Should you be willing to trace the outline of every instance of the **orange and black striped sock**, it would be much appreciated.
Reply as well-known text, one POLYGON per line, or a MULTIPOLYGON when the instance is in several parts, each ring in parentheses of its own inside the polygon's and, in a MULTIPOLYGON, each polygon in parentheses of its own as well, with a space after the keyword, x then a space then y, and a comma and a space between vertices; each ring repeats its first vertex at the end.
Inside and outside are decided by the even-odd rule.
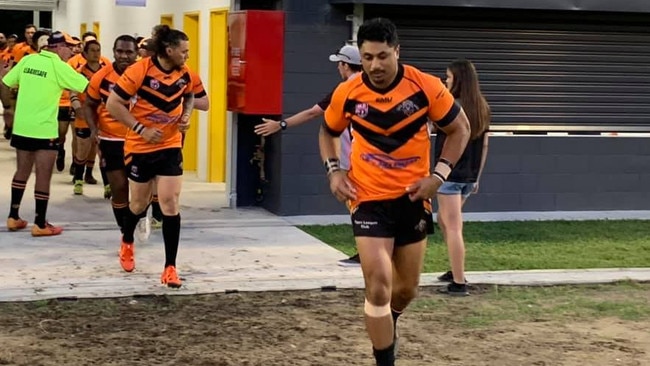
POLYGON ((132 244, 134 241, 134 234, 137 224, 139 220, 138 216, 132 212, 128 206, 127 207, 124 212, 124 217, 122 230, 123 234, 123 242, 127 244, 132 244))
POLYGON ((114 215, 115 218, 119 228, 120 228, 120 231, 123 231, 124 219, 125 216, 127 211, 129 210, 129 206, 128 202, 126 203, 120 203, 112 202, 112 208, 114 215))
POLYGON ((48 205, 49 197, 49 192, 34 191, 35 203, 35 214, 36 212, 35 220, 35 224, 42 229, 46 227, 46 214, 48 205))
POLYGON ((11 203, 9 217, 15 219, 19 219, 19 210, 24 193, 26 185, 26 181, 22 181, 14 179, 13 178, 11 186, 11 203))

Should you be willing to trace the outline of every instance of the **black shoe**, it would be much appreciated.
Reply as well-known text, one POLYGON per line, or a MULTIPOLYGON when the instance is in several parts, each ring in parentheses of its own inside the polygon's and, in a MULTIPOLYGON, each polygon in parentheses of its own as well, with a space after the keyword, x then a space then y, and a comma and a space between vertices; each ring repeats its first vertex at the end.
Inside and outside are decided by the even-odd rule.
POLYGON ((65 166, 65 150, 59 150, 56 161, 56 168, 58 172, 62 172, 64 170, 65 166))
POLYGON ((442 288, 438 289, 439 294, 440 293, 447 294, 451 296, 459 296, 457 297, 469 296, 469 292, 467 288, 467 284, 459 284, 452 281, 450 284, 442 288))
MULTIPOLYGON (((452 271, 447 271, 447 272, 437 277, 438 281, 442 282, 446 282, 450 283, 453 282, 453 275, 452 271)), ((467 280, 465 277, 465 281, 467 284, 467 280)))
POLYGON ((452 271, 447 271, 447 272, 437 277, 438 281, 443 282, 453 282, 453 275, 452 271))
POLYGON ((86 174, 84 178, 85 183, 92 185, 96 185, 98 182, 93 176, 92 174, 86 174))
POLYGON ((12 135, 12 128, 5 127, 4 132, 4 137, 5 139, 10 140, 12 135))
POLYGON ((338 265, 344 267, 352 267, 359 266, 360 264, 360 260, 359 255, 358 253, 346 259, 338 261, 338 265))

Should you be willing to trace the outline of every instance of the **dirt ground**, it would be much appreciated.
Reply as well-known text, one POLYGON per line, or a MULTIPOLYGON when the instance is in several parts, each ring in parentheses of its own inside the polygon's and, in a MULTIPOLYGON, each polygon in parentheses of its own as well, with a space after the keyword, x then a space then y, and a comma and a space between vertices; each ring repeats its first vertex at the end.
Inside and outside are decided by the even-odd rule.
MULTIPOLYGON (((197 365, 238 366, 259 365, 286 366, 374 365, 363 323, 362 311, 363 293, 355 289, 328 292, 316 291, 219 294, 199 296, 173 296, 67 301, 53 300, 28 303, 0 303, 0 365, 129 365, 197 365)), ((420 302, 430 300, 439 306, 415 306, 400 319, 401 343, 397 365, 537 366, 558 365, 573 366, 650 365, 650 320, 625 321, 615 317, 578 320, 537 320, 523 323, 505 320, 485 326, 470 326, 459 323, 458 318, 485 296, 480 289, 467 298, 447 298, 426 287, 421 293, 420 302)))

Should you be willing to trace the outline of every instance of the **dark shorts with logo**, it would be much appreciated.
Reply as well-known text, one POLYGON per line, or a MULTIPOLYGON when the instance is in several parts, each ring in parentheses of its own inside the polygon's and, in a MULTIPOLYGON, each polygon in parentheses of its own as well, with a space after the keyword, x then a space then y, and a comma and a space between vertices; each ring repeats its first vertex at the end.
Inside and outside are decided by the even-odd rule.
POLYGON ((351 215, 354 237, 370 237, 395 238, 395 246, 402 246, 418 242, 426 238, 427 234, 432 234, 434 230, 431 205, 429 201, 417 201, 413 202, 405 195, 398 198, 389 200, 361 202, 351 215))
POLYGON ((15 148, 19 150, 30 151, 32 152, 40 150, 59 150, 59 142, 58 138, 50 139, 42 139, 19 136, 20 135, 12 134, 10 145, 15 148))
POLYGON ((180 176, 184 173, 182 165, 183 161, 182 150, 179 148, 170 148, 152 152, 137 154, 133 153, 125 154, 125 160, 126 170, 128 178, 136 182, 145 183, 150 181, 157 176, 180 176))
POLYGON ((70 107, 59 107, 58 116, 58 121, 61 122, 73 122, 75 118, 73 109, 70 107))
POLYGON ((104 169, 104 171, 108 172, 118 170, 125 170, 124 155, 124 141, 99 140, 100 162, 100 167, 104 169))

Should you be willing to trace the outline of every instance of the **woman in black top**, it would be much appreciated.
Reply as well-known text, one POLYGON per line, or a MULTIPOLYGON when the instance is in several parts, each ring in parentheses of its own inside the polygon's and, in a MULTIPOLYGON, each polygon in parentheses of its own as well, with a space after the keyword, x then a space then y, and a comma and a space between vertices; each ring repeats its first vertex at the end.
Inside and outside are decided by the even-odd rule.
MULTIPOLYGON (((462 230, 463 226, 462 207, 469 195, 478 191, 478 182, 485 164, 488 147, 488 131, 491 117, 490 108, 481 92, 477 74, 474 65, 468 60, 460 59, 454 61, 448 66, 446 84, 451 93, 462 106, 469 119, 471 130, 470 140, 461 158, 451 172, 447 180, 439 189, 436 197, 438 205, 437 221, 442 230, 443 236, 448 248, 452 270, 437 278, 442 281, 451 282, 443 291, 451 295, 465 296, 469 294, 464 275, 464 267, 465 251, 462 230)), ((435 142, 435 162, 439 159, 446 136, 442 131, 438 130, 435 142)))

